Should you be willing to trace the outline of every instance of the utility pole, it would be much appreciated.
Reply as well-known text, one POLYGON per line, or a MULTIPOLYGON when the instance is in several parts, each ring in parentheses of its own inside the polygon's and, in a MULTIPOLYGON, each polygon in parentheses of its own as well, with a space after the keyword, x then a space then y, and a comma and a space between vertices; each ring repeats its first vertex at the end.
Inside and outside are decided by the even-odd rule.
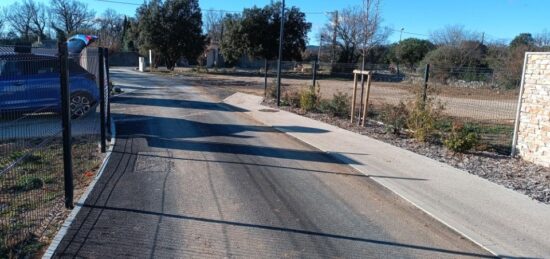
POLYGON ((283 47, 284 34, 285 12, 285 0, 282 0, 281 19, 280 27, 279 48, 278 62, 277 75, 277 104, 278 108, 280 106, 281 92, 281 63, 283 47))
POLYGON ((397 67, 397 75, 401 74, 400 73, 400 69, 399 67, 401 56, 401 46, 402 36, 404 29, 405 28, 401 28, 400 32, 399 45, 398 50, 397 67))
POLYGON ((222 22, 220 32, 220 36, 217 43, 216 56, 216 68, 219 68, 220 52, 219 54, 221 47, 224 31, 224 25, 222 22))
POLYGON ((333 64, 335 62, 336 48, 337 26, 338 28, 339 22, 339 17, 338 10, 337 10, 333 12, 334 16, 333 27, 332 46, 331 52, 332 50, 331 57, 331 64, 333 64))
POLYGON ((317 58, 317 62, 320 62, 320 57, 322 44, 323 36, 321 33, 319 45, 317 58))
POLYGON ((317 71, 320 61, 320 57, 322 45, 322 38, 323 40, 322 33, 320 37, 318 53, 316 61, 314 61, 313 68, 313 87, 317 86, 316 85, 317 73, 317 71))

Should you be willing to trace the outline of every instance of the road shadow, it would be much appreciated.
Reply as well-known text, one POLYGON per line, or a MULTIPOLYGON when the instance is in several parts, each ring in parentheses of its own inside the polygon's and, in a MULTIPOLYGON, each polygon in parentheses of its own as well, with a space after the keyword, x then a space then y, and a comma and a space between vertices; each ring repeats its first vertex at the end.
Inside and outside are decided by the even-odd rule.
MULTIPOLYGON (((231 143, 225 143, 217 141, 193 140, 208 137, 249 138, 256 137, 245 133, 255 132, 276 133, 281 132, 269 126, 207 123, 180 118, 170 118, 140 115, 114 114, 114 118, 120 118, 117 120, 117 139, 123 139, 142 138, 146 140, 149 147, 159 148, 174 149, 185 151, 206 152, 248 155, 307 161, 312 161, 341 164, 361 164, 353 159, 342 161, 334 159, 324 152, 320 151, 291 149, 274 147, 231 143)), ((314 128, 293 126, 288 126, 287 130, 293 132, 300 132, 321 134, 327 132, 326 130, 314 128)))
MULTIPOLYGON (((240 133, 253 132, 280 133, 280 131, 269 126, 257 125, 225 124, 221 123, 208 123, 182 118, 173 118, 143 115, 135 115, 129 114, 113 113, 112 116, 116 120, 118 135, 119 138, 125 138, 137 136, 153 136, 167 139, 180 138, 195 138, 219 136, 227 137, 246 138, 251 137, 246 135, 239 135, 240 133), (143 127, 144 123, 152 127, 143 127)), ((285 128, 288 132, 309 133, 314 133, 318 134, 327 133, 327 130, 309 127, 293 126, 281 126, 280 128, 285 128)))
MULTIPOLYGON (((184 257, 192 254, 206 256, 197 252, 196 247, 190 247, 188 243, 196 243, 196 232, 229 227, 235 232, 245 232, 253 236, 267 231, 272 238, 251 240, 259 246, 266 245, 276 237, 297 240, 296 249, 303 248, 299 244, 310 244, 307 242, 339 242, 350 242, 353 247, 361 246, 375 250, 400 250, 405 254, 418 252, 429 253, 433 256, 468 256, 482 258, 494 258, 493 256, 415 244, 396 242, 392 240, 365 237, 360 234, 349 234, 339 231, 323 231, 314 226, 288 226, 284 224, 258 222, 247 219, 225 219, 214 216, 200 216, 191 211, 182 212, 165 206, 165 194, 170 191, 165 185, 171 170, 160 172, 136 172, 136 167, 139 156, 150 150, 149 146, 151 139, 131 135, 125 128, 121 131, 126 137, 118 139, 106 168, 88 198, 82 203, 78 204, 80 211, 55 252, 54 258, 67 257, 89 258, 120 257, 130 258, 155 257, 184 257), (186 231, 177 231, 184 227, 186 231), (134 195, 139 192, 139 196, 134 195)), ((217 248, 224 249, 222 244, 230 241, 223 238, 221 233, 206 233, 202 237, 212 235, 221 238, 215 242, 218 246, 199 251, 232 255, 230 251, 216 251, 217 248)), ((163 151, 160 156, 164 159, 172 159, 171 151, 163 151)), ((282 255, 288 250, 283 247, 276 250, 282 255)), ((314 250, 321 255, 332 251, 314 250)), ((312 152, 311 155, 319 156, 323 152, 312 152)), ((145 123, 133 122, 142 125, 145 123)))
POLYGON ((153 98, 131 97, 131 95, 124 96, 118 96, 117 98, 113 99, 113 103, 149 106, 154 106, 175 108, 190 109, 200 110, 219 111, 227 111, 242 112, 246 112, 247 110, 237 107, 233 107, 230 109, 226 106, 222 104, 213 102, 207 102, 190 100, 174 99, 161 99, 153 98))

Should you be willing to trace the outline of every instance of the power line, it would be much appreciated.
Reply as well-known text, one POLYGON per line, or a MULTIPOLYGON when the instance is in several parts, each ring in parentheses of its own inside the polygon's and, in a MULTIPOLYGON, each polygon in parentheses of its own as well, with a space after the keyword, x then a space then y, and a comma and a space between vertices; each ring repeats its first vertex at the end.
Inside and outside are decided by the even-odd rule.
MULTIPOLYGON (((418 33, 405 31, 403 29, 402 33, 405 34, 420 36, 430 37, 430 35, 418 33)), ((391 31, 396 32, 401 32, 401 30, 392 29, 388 29, 391 31)))
POLYGON ((122 4, 130 5, 141 6, 142 4, 127 2, 120 1, 108 0, 95 0, 95 1, 111 3, 122 4))
MULTIPOLYGON (((141 6, 142 4, 135 3, 129 2, 120 1, 112 0, 95 0, 95 1, 111 3, 120 4, 132 5, 137 6, 141 6)), ((243 11, 226 10, 218 9, 203 9, 203 11, 209 11, 225 13, 243 13, 243 11)), ((302 13, 313 15, 323 15, 329 12, 321 12, 317 11, 315 12, 304 12, 302 13)))

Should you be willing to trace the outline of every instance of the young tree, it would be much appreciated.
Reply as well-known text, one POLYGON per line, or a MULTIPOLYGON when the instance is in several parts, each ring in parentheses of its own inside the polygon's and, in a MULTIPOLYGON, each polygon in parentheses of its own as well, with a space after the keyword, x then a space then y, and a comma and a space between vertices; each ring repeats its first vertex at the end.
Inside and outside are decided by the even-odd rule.
POLYGON ((202 32, 202 28, 201 11, 197 0, 167 0, 163 2, 157 0, 153 0, 139 7, 137 13, 137 25, 139 33, 138 39, 140 51, 144 54, 150 49, 154 49, 155 53, 160 53, 165 62, 168 69, 173 69, 177 60, 183 57, 189 60, 194 60, 203 52, 205 44, 205 38, 202 32))
POLYGON ((361 37, 363 37, 361 46, 362 52, 363 57, 366 57, 368 51, 375 46, 383 44, 387 39, 389 37, 390 33, 389 29, 381 26, 382 20, 380 10, 380 0, 363 0, 362 15, 361 21, 362 27, 361 37))
POLYGON ((363 6, 356 6, 344 9, 334 14, 335 16, 332 21, 326 24, 322 33, 323 38, 328 40, 329 44, 333 44, 329 41, 335 41, 337 46, 338 62, 351 63, 356 63, 361 55, 367 55, 370 49, 376 46, 383 44, 387 39, 390 33, 389 29, 385 28, 381 25, 382 20, 379 8, 380 0, 363 0, 363 6))
POLYGON ((65 31, 68 35, 74 34, 90 26, 95 17, 95 11, 88 9, 87 5, 77 0, 51 0, 50 5, 50 12, 52 16, 53 23, 60 23, 65 31))
MULTIPOLYGON (((281 14, 281 3, 277 3, 261 8, 256 7, 244 9, 243 15, 227 15, 224 19, 224 35, 221 46, 221 50, 225 58, 229 63, 234 62, 244 55, 247 55, 252 58, 273 59, 278 56, 279 35, 281 14)), ((283 60, 301 60, 301 55, 306 47, 307 34, 311 28, 311 24, 305 21, 305 14, 296 7, 292 7, 285 11, 285 24, 284 22, 285 35, 283 45, 283 60)))

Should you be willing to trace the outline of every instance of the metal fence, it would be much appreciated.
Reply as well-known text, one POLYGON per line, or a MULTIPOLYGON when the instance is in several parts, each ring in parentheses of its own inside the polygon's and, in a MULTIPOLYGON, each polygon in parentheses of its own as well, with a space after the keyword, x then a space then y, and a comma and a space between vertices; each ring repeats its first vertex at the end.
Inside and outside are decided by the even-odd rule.
POLYGON ((108 67, 104 57, 106 50, 99 48, 90 48, 80 54, 68 54, 66 44, 60 44, 58 49, 42 49, 25 46, 0 46, 0 254, 0 258, 25 256, 40 248, 56 231, 51 229, 53 225, 58 225, 67 213, 64 207, 72 207, 74 190, 81 190, 91 181, 102 159, 101 149, 105 150, 105 140, 108 136, 108 125, 107 114, 109 110, 108 67))
MULTIPOLYGON (((480 132, 482 143, 499 152, 507 153, 510 148, 519 91, 519 80, 500 80, 505 72, 473 67, 448 68, 431 66, 427 83, 427 96, 443 106, 442 117, 437 126, 443 131, 449 131, 453 122, 459 122, 475 128, 480 132)), ((353 70, 361 70, 361 64, 329 63, 300 62, 288 61, 281 64, 282 88, 281 97, 293 98, 299 92, 315 84, 319 86, 321 99, 331 99, 337 93, 347 94, 350 98, 353 94, 353 70)), ((423 91, 425 67, 411 68, 403 66, 399 69, 393 64, 365 64, 365 70, 373 72, 369 103, 369 119, 379 120, 380 112, 388 105, 407 104, 413 101, 418 91, 423 91)), ((267 61, 268 70, 265 74, 266 61, 258 61, 234 68, 211 68, 207 70, 215 79, 216 75, 227 84, 237 87, 239 91, 257 93, 265 89, 265 95, 272 98, 276 96, 275 87, 276 83, 277 61, 267 61)), ((357 102, 362 102, 366 89, 359 87, 357 91, 357 102)))

